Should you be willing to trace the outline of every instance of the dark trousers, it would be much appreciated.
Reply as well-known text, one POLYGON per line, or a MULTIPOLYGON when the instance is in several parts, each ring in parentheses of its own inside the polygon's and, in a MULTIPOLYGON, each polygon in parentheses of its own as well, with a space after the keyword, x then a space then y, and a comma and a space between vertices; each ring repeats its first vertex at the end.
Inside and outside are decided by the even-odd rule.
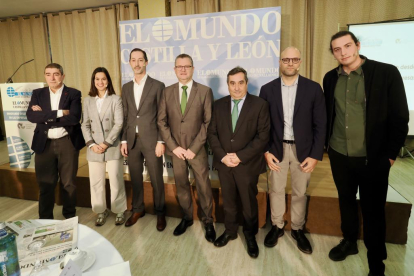
POLYGON ((153 194, 154 208, 157 215, 161 215, 165 214, 165 194, 163 176, 163 164, 162 157, 157 157, 155 154, 155 147, 151 149, 147 149, 142 146, 141 137, 136 136, 136 138, 134 147, 128 152, 128 165, 133 189, 132 202, 132 212, 142 212, 145 210, 144 199, 143 179, 144 159, 149 173, 153 190, 153 194))
POLYGON ((189 166, 191 166, 195 178, 198 200, 200 205, 201 219, 204 224, 213 223, 212 212, 213 208, 212 203, 213 202, 211 184, 209 177, 209 172, 208 157, 205 149, 203 146, 193 159, 183 160, 172 154, 173 169, 176 188, 178 201, 183 211, 185 220, 193 220, 193 209, 191 189, 189 179, 189 166))
POLYGON ((239 197, 242 205, 242 212, 244 220, 243 227, 243 231, 246 238, 249 239, 253 238, 258 232, 258 208, 257 195, 258 191, 257 186, 259 175, 247 175, 236 173, 232 169, 231 172, 218 170, 223 201, 225 226, 226 232, 231 235, 236 235, 238 228, 238 199, 239 197))
POLYGON ((78 168, 78 163, 79 151, 75 149, 68 135, 59 139, 47 140, 44 151, 41 154, 35 153, 35 169, 37 182, 39 186, 39 219, 53 219, 53 212, 55 200, 55 188, 60 177, 60 184, 63 186, 62 193, 63 208, 62 213, 65 218, 70 218, 75 216, 76 212, 76 186, 75 181, 78 168))
POLYGON ((367 163, 366 157, 349 157, 341 154, 332 149, 328 150, 333 176, 338 192, 341 217, 341 228, 344 238, 351 241, 356 242, 358 236, 359 228, 358 208, 356 199, 356 195, 359 187, 360 203, 363 221, 363 230, 364 242, 368 251, 367 253, 370 272, 381 275, 385 272, 385 266, 383 262, 387 257, 385 242, 385 207, 388 185, 388 181, 390 166, 389 160, 385 157, 375 160, 370 159, 367 163))

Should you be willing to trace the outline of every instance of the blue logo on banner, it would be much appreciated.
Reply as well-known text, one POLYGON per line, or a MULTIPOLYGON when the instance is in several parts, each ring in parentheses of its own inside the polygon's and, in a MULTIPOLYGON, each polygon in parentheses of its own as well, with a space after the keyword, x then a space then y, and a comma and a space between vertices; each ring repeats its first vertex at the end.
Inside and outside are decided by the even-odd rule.
POLYGON ((32 91, 17 91, 12 87, 8 87, 7 90, 7 95, 10 97, 18 97, 16 96, 30 97, 32 95, 32 91))
POLYGON ((7 94, 10 98, 11 97, 17 96, 17 94, 14 89, 13 87, 8 87, 7 90, 7 94))
POLYGON ((10 167, 21 168, 27 168, 30 164, 30 162, 32 154, 29 146, 22 138, 15 136, 10 136, 12 137, 7 137, 8 149, 9 155, 10 167))

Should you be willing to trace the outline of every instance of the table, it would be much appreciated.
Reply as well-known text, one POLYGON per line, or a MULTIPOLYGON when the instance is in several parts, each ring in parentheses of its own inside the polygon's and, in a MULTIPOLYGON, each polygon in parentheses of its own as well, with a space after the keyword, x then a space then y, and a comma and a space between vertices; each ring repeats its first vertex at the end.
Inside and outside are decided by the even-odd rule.
MULTIPOLYGON (((78 224, 78 248, 82 250, 88 249, 94 251, 96 255, 96 259, 93 265, 87 270, 83 273, 97 271, 103 268, 118 264, 125 262, 122 257, 115 247, 104 237, 92 229, 82 224, 78 224)), ((55 264, 48 266, 51 270, 51 276, 58 275, 60 274, 59 264, 55 264)), ((53 220, 35 220, 42 224, 47 224, 57 222, 53 220)), ((26 276, 30 274, 30 270, 23 273, 22 272, 22 276, 26 276)))

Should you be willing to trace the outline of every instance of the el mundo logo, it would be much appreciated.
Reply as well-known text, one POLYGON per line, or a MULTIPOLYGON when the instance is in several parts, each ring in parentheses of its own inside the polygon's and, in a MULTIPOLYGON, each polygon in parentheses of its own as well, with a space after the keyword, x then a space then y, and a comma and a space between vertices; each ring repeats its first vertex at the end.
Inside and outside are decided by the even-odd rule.
POLYGON ((173 27, 169 21, 161 19, 155 22, 152 28, 152 33, 154 38, 159 41, 166 41, 170 39, 173 33, 173 27))
POLYGON ((10 98, 11 97, 17 96, 17 94, 14 89, 13 87, 8 87, 7 90, 7 94, 10 98))

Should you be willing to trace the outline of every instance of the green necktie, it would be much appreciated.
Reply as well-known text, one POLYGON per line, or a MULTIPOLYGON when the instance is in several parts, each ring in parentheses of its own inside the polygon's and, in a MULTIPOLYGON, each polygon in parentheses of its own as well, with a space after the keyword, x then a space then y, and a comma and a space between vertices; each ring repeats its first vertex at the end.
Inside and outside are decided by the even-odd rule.
POLYGON ((188 87, 186 86, 182 86, 183 91, 181 99, 181 111, 183 115, 184 113, 186 108, 187 102, 187 91, 186 91, 188 87))
POLYGON ((232 118, 232 125, 233 133, 236 127, 237 122, 239 113, 238 106, 238 105, 241 100, 240 99, 238 100, 232 100, 234 103, 234 105, 231 116, 232 118))

